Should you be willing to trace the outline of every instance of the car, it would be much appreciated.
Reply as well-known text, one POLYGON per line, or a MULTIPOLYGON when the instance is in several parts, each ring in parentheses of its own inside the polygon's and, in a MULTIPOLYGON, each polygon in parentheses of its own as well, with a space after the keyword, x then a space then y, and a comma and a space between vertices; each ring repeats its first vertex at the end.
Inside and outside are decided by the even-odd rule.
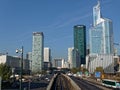
POLYGON ((73 74, 74 77, 78 76, 76 75, 78 74, 73 74))
POLYGON ((69 73, 66 75, 71 76, 72 76, 72 73, 69 73))

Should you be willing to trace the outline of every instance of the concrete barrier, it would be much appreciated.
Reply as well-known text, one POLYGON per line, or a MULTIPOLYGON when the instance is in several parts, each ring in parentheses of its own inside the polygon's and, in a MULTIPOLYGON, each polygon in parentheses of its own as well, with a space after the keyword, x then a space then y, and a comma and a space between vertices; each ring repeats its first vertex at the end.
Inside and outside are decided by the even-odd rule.
POLYGON ((81 89, 71 78, 66 75, 62 74, 63 76, 67 78, 67 79, 71 85, 71 90, 81 90, 81 89))
MULTIPOLYGON (((71 78, 66 75, 62 74, 68 81, 70 85, 70 89, 71 88, 70 90, 77 90, 81 90, 81 89, 71 78)), ((46 90, 51 90, 52 86, 57 75, 56 73, 51 80, 49 84, 50 85, 48 85, 46 90)))
POLYGON ((54 75, 49 84, 50 85, 48 85, 46 90, 51 90, 55 77, 56 79, 57 74, 54 74, 54 75))

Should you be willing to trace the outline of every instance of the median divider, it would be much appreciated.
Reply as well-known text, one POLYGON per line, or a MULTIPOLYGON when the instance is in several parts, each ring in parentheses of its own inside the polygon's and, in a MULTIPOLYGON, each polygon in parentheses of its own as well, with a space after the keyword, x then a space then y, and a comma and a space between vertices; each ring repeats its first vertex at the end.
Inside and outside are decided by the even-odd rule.
POLYGON ((54 74, 53 78, 51 79, 49 85, 48 85, 46 90, 51 90, 52 86, 57 75, 58 74, 54 74))
POLYGON ((81 89, 70 77, 64 74, 62 74, 66 79, 67 77, 67 79, 71 86, 71 90, 81 90, 81 89))

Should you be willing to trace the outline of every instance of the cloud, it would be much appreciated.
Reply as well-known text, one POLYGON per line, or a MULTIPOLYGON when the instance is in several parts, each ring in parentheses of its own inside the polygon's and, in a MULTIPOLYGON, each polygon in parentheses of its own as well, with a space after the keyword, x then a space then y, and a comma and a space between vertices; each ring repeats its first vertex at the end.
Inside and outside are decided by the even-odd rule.
POLYGON ((56 30, 60 28, 64 27, 70 24, 78 21, 82 19, 84 19, 92 15, 92 13, 87 13, 85 14, 80 16, 76 16, 76 18, 74 14, 74 16, 68 16, 70 17, 66 16, 69 14, 59 16, 55 19, 57 20, 53 20, 55 21, 49 25, 44 26, 40 26, 38 29, 38 30, 43 29, 45 31, 49 29, 49 30, 53 30, 56 29, 56 30))
POLYGON ((75 17, 63 23, 56 26, 55 28, 61 28, 66 26, 72 23, 80 20, 88 17, 92 15, 91 13, 88 13, 82 16, 76 17, 75 17))

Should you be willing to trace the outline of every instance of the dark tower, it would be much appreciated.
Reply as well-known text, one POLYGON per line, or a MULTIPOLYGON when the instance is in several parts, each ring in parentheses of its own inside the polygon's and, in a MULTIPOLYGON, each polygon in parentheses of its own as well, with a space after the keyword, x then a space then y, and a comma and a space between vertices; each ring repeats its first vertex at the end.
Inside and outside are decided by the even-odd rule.
POLYGON ((86 64, 86 26, 82 25, 78 25, 74 26, 74 48, 78 53, 80 55, 80 59, 78 60, 80 60, 80 64, 86 64))

